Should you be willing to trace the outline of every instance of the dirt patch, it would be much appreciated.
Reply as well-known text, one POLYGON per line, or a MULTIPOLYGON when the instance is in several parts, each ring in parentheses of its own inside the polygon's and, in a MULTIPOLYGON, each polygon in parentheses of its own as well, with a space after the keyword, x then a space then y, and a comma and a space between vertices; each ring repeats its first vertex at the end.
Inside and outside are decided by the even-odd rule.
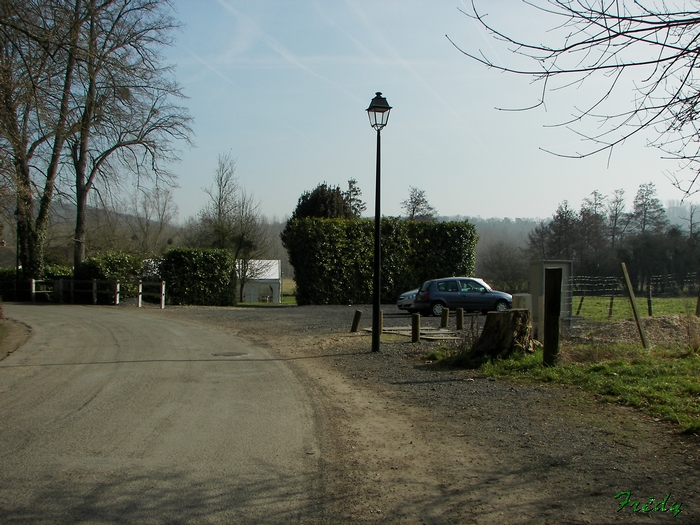
POLYGON ((8 319, 0 319, 0 360, 4 359, 22 345, 27 339, 29 337, 30 331, 29 327, 22 323, 8 319))
MULTIPOLYGON (((576 390, 489 380, 475 370, 439 370, 420 359, 435 343, 412 344, 408 338, 383 336, 381 353, 370 353, 370 335, 348 333, 355 308, 329 306, 279 309, 171 308, 165 314, 218 326, 266 346, 291 365, 315 400, 322 455, 324 491, 317 501, 329 523, 474 523, 483 524, 634 523, 644 519, 700 523, 700 441, 694 436, 683 436, 672 426, 656 422, 627 407, 602 404, 576 390), (617 494, 628 491, 634 501, 662 500, 666 495, 684 505, 676 518, 668 512, 634 513, 629 505, 621 509, 617 494)), ((390 310, 384 314, 387 326, 410 325, 410 317, 390 310)))
MULTIPOLYGON (((642 318, 641 323, 649 343, 656 346, 690 346, 697 349, 700 338, 700 321, 696 316, 678 315, 671 315, 667 316, 647 317, 642 318)), ((572 331, 572 342, 589 343, 616 343, 641 344, 640 334, 636 322, 632 319, 626 319, 614 322, 594 322, 576 319, 572 331)))

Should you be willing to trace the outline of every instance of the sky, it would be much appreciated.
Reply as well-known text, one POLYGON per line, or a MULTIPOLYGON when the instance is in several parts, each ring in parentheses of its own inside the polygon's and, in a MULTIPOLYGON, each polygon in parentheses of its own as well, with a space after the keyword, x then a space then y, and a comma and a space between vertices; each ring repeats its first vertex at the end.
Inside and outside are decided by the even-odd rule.
MULTIPOLYGON (((348 179, 356 179, 367 204, 366 216, 374 216, 376 132, 371 128, 365 111, 376 92, 381 91, 393 108, 386 128, 381 133, 381 214, 398 217, 411 186, 422 190, 441 216, 546 218, 566 199, 575 209, 595 189, 606 195, 624 188, 629 206, 640 184, 653 181, 663 202, 680 199, 682 194, 672 186, 667 176, 678 168, 674 160, 664 160, 659 150, 646 146, 647 136, 628 141, 611 154, 581 159, 565 159, 542 150, 572 153, 586 148, 579 136, 560 127, 551 127, 568 119, 577 99, 596 87, 587 85, 551 94, 547 107, 529 111, 502 111, 496 108, 523 108, 537 102, 541 88, 530 79, 501 73, 464 56, 447 37, 469 52, 482 51, 497 60, 509 60, 509 51, 459 10, 469 10, 465 0, 174 0, 175 16, 184 24, 166 55, 187 98, 184 102, 193 117, 194 147, 181 150, 181 161, 170 167, 179 179, 175 195, 181 222, 198 213, 208 199, 203 189, 211 186, 219 155, 229 152, 237 158, 236 174, 242 187, 259 201, 261 212, 271 219, 283 219, 292 213, 301 194, 324 182, 346 189, 348 179)), ((517 0, 480 0, 493 23, 509 31, 543 41, 548 22, 517 0)), ((620 104, 630 103, 632 91, 621 93, 620 104)))

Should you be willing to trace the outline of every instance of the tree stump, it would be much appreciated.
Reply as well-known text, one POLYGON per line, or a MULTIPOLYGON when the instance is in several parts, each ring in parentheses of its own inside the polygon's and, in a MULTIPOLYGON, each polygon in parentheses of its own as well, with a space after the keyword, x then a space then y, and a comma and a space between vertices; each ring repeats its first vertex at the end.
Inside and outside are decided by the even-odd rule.
POLYGON ((472 360, 479 360, 501 358, 507 358, 514 353, 529 353, 534 352, 535 343, 532 337, 532 327, 530 311, 526 309, 513 309, 502 312, 488 312, 485 324, 481 335, 469 353, 472 360))

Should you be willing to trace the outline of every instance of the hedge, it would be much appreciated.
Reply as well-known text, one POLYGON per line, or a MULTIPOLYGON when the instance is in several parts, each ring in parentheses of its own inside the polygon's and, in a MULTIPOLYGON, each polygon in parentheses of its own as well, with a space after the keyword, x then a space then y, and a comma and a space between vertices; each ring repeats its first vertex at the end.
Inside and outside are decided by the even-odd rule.
MULTIPOLYGON (((290 262, 295 270, 297 304, 365 304, 372 303, 374 242, 374 222, 371 218, 354 220, 308 218, 290 220, 282 234, 283 243, 288 252, 290 262)), ((385 218, 381 220, 382 244, 381 301, 393 302, 400 293, 419 286, 424 280, 454 275, 472 275, 475 267, 475 249, 478 238, 474 227, 466 221, 458 222, 424 223, 385 218)))
POLYGON ((161 278, 166 281, 166 296, 171 304, 207 305, 214 306, 228 306, 236 304, 236 286, 235 257, 231 251, 220 249, 192 249, 176 248, 166 252, 160 265, 161 278))

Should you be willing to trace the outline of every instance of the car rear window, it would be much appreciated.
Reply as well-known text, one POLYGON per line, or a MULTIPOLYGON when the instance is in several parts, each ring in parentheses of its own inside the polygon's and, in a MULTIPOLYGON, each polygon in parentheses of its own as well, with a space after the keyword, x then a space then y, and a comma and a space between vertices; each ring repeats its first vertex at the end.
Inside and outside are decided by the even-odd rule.
POLYGON ((420 291, 423 292, 427 291, 431 283, 431 281, 427 281, 421 286, 420 291))

